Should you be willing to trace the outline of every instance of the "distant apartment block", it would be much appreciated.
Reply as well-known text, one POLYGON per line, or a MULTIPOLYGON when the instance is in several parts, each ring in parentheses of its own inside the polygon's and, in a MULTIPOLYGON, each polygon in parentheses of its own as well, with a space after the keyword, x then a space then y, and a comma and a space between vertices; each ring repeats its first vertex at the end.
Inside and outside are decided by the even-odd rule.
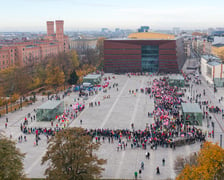
POLYGON ((37 63, 44 59, 44 58, 57 55, 62 52, 68 52, 69 48, 69 43, 68 38, 69 37, 64 35, 64 21, 60 20, 56 20, 55 22, 56 26, 56 32, 55 34, 54 27, 54 21, 47 21, 47 34, 43 39, 39 40, 35 40, 19 42, 15 42, 7 43, 1 42, 0 47, 0 70, 5 69, 11 66, 15 65, 24 66, 32 62, 33 63, 37 63))
POLYGON ((192 41, 192 48, 196 50, 199 54, 203 55, 204 54, 211 54, 212 43, 211 42, 206 39, 208 38, 203 38, 199 36, 198 37, 194 37, 192 41))
POLYGON ((141 26, 138 30, 138 32, 148 32, 150 28, 149 26, 141 26))
POLYGON ((213 84, 217 87, 224 87, 224 71, 223 62, 218 57, 208 54, 210 55, 203 55, 201 58, 201 73, 204 78, 205 78, 208 83, 213 84))
POLYGON ((97 39, 90 39, 84 38, 86 39, 79 39, 71 40, 71 38, 69 42, 70 48, 71 49, 79 50, 81 49, 85 49, 92 48, 92 49, 96 48, 97 43, 97 39))

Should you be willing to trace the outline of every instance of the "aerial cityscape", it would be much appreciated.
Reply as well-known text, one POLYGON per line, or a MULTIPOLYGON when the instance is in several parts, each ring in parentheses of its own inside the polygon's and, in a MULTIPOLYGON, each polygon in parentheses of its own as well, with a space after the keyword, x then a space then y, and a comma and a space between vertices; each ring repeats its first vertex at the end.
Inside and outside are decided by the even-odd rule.
POLYGON ((11 0, 0 3, 6 8, 1 9, 0 24, 0 179, 30 179, 35 180, 54 179, 65 180, 70 179, 85 180, 98 179, 109 180, 113 179, 172 180, 213 179, 222 180, 224 176, 224 54, 224 27, 223 20, 224 14, 222 9, 224 2, 219 0, 209 1, 198 0, 159 2, 126 0, 120 1, 116 0, 106 2, 102 0, 87 1, 83 0, 45 0, 19 1, 11 0))

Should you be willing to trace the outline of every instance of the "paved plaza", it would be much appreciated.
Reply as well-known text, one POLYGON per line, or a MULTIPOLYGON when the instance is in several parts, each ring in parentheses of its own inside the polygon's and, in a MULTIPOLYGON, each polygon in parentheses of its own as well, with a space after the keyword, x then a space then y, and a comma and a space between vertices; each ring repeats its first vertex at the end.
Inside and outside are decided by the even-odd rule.
MULTIPOLYGON (((129 90, 134 90, 151 86, 150 83, 154 78, 158 78, 160 77, 140 76, 131 76, 131 79, 126 75, 119 75, 105 74, 104 77, 115 76, 115 79, 111 78, 110 85, 111 87, 114 83, 118 83, 118 87, 112 87, 105 92, 101 91, 97 95, 89 96, 88 100, 84 101, 80 98, 79 102, 85 103, 85 109, 70 123, 69 127, 80 127, 94 129, 100 128, 119 129, 131 129, 131 124, 134 123, 135 129, 145 129, 147 123, 149 124, 154 123, 153 118, 148 118, 148 112, 152 112, 154 109, 154 100, 144 93, 139 91, 135 94, 129 93, 129 90), (95 102, 97 102, 100 101, 100 106, 95 106, 95 102), (90 102, 94 103, 94 107, 89 107, 90 102), (82 120, 82 124, 80 124, 80 120, 82 120), (109 96, 111 98, 104 98, 109 96)), ((107 159, 107 163, 105 166, 105 170, 102 174, 104 179, 134 179, 134 172, 139 170, 141 162, 144 161, 145 167, 141 176, 142 179, 175 179, 175 173, 173 168, 175 160, 177 156, 186 156, 193 152, 197 152, 200 148, 200 143, 196 142, 195 144, 178 147, 174 150, 170 148, 163 148, 159 146, 157 150, 151 150, 148 146, 147 150, 140 148, 131 149, 130 142, 125 150, 117 151, 118 141, 109 144, 107 140, 104 141, 101 146, 98 153, 99 157, 107 159), (150 152, 150 158, 148 161, 145 157, 146 151, 150 152), (160 166, 160 175, 156 175, 156 167, 160 166), (165 158, 166 160, 165 166, 162 165, 162 159, 165 158)), ((41 159, 46 151, 47 143, 47 138, 43 135, 40 136, 41 139, 38 146, 34 146, 35 136, 33 135, 27 135, 27 142, 17 143, 17 147, 21 149, 21 151, 27 153, 24 162, 25 172, 28 177, 36 177, 34 178, 44 177, 44 172, 46 165, 41 167, 41 159)), ((35 116, 34 109, 35 109, 46 101, 47 97, 37 96, 38 100, 32 105, 25 107, 18 111, 9 114, 0 118, 0 131, 8 137, 9 137, 11 133, 13 140, 18 141, 18 137, 22 134, 20 130, 20 125, 24 120, 28 113, 35 116), (4 125, 7 116, 9 120, 7 130, 4 125)), ((219 103, 218 99, 224 95, 224 90, 218 88, 218 92, 214 94, 213 90, 202 78, 202 84, 198 85, 194 84, 193 89, 195 94, 206 90, 206 96, 203 98, 208 100, 223 109, 224 102, 222 101, 219 103)), ((211 114, 212 120, 215 124, 215 138, 206 138, 211 141, 219 142, 220 134, 223 134, 224 130, 224 123, 220 114, 211 114)), ((68 96, 66 96, 63 100, 65 104, 69 105, 74 103, 74 99, 78 99, 78 93, 73 92, 68 96)), ((29 120, 29 127, 51 127, 50 122, 41 122, 31 121, 29 120)), ((203 131, 212 131, 211 125, 207 129, 207 121, 203 120, 203 131)), ((191 91, 187 89, 184 99, 186 100, 192 95, 191 91)))

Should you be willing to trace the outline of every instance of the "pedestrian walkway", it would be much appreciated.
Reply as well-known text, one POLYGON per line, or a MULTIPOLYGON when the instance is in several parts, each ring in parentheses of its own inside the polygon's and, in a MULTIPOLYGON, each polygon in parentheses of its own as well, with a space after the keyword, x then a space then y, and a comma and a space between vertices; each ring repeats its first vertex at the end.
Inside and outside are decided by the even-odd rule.
MULTIPOLYGON (((88 100, 83 101, 81 98, 79 102, 84 102, 86 107, 75 120, 71 122, 70 127, 80 127, 91 129, 99 128, 120 129, 131 129, 131 124, 134 123, 134 129, 145 129, 147 124, 154 123, 153 117, 148 117, 148 112, 152 112, 154 109, 154 100, 141 91, 136 92, 136 89, 145 88, 156 77, 142 76, 133 76, 130 78, 126 75, 115 75, 115 79, 111 79, 110 84, 118 83, 118 90, 115 88, 107 89, 107 92, 99 92, 97 95, 89 96, 88 100), (98 105, 91 107, 87 106, 91 102, 97 102, 100 101, 100 106, 98 105), (136 93, 129 93, 129 90, 134 90, 136 93), (110 98, 104 99, 104 96, 109 96, 110 98), (80 124, 80 120, 82 120, 82 124, 80 124)), ((110 144, 106 141, 103 143, 101 139, 102 145, 97 153, 99 157, 107 159, 107 164, 104 166, 105 170, 102 175, 104 179, 120 178, 121 179, 134 179, 134 172, 139 170, 141 161, 145 162, 144 169, 141 174, 142 178, 147 180, 154 179, 158 179, 175 178, 175 173, 173 169, 173 162, 177 156, 185 156, 193 152, 197 152, 200 148, 200 143, 179 147, 175 150, 168 148, 164 148, 158 147, 157 151, 149 148, 145 150, 137 148, 135 149, 131 149, 130 145, 124 150, 117 152, 117 142, 111 143, 110 144), (145 154, 146 150, 150 152, 150 159, 146 161, 145 154), (160 175, 156 175, 156 167, 160 166, 160 175), (166 164, 162 167, 162 158, 166 158, 166 164)), ((25 171, 29 177, 38 178, 44 177, 44 170, 47 166, 41 166, 40 163, 47 146, 47 138, 43 135, 40 136, 41 140, 38 146, 34 146, 34 135, 27 135, 27 142, 18 143, 17 145, 22 151, 26 153, 26 157, 24 161, 25 171)), ((38 98, 37 102, 31 106, 25 107, 20 111, 8 114, 9 121, 7 130, 5 127, 5 117, 0 117, 0 130, 4 132, 8 138, 12 132, 13 134, 13 139, 17 141, 17 137, 21 135, 20 124, 28 113, 34 114, 33 110, 42 104, 42 96, 37 96, 38 98)), ((71 93, 70 95, 65 97, 64 100, 65 104, 69 105, 73 103, 75 98, 78 99, 78 93, 71 93)), ((51 127, 50 122, 41 123, 35 122, 28 122, 33 126, 51 127)), ((111 74, 105 74, 105 76, 111 76, 111 74)), ((188 91, 185 98, 189 95, 188 91)))

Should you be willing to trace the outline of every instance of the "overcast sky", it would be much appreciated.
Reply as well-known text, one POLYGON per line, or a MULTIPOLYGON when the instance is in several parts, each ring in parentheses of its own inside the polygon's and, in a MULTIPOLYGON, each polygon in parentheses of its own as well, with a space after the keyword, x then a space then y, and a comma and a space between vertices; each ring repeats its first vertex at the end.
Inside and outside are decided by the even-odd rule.
POLYGON ((113 30, 114 28, 131 29, 137 29, 140 25, 145 25, 149 26, 153 29, 170 29, 173 27, 180 27, 185 29, 215 27, 224 27, 224 1, 218 0, 137 0, 1 0, 0 19, 0 31, 46 31, 46 20, 64 20, 65 26, 65 30, 98 30, 103 27, 107 27, 113 30))

